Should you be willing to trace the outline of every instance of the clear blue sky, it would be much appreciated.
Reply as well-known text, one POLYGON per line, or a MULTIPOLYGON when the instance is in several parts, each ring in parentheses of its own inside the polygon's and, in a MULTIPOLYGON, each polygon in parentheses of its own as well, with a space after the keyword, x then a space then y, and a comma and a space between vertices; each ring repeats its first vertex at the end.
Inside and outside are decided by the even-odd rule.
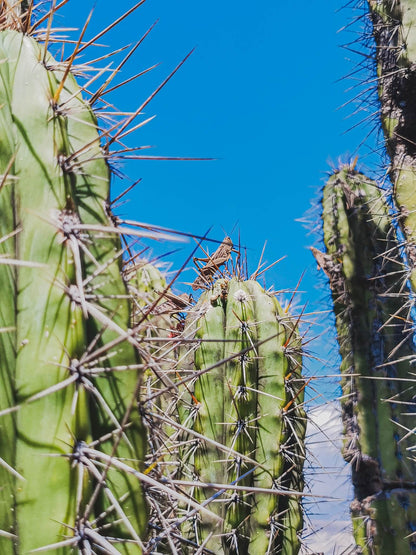
MULTIPOLYGON (((323 183, 330 162, 355 151, 369 129, 359 127, 345 134, 352 125, 364 119, 365 113, 348 119, 355 106, 339 109, 355 92, 345 93, 345 89, 357 85, 355 80, 337 81, 355 69, 357 63, 340 45, 354 40, 362 24, 356 23, 348 30, 337 32, 360 13, 348 8, 340 11, 342 1, 296 2, 213 0, 209 3, 192 0, 149 0, 101 42, 114 49, 136 41, 157 18, 158 24, 124 69, 119 81, 156 63, 160 64, 155 70, 112 95, 111 100, 120 108, 134 111, 191 49, 197 47, 189 60, 145 110, 146 116, 158 116, 129 139, 129 145, 154 145, 150 155, 213 157, 215 161, 182 162, 137 161, 126 165, 123 170, 133 181, 142 178, 142 182, 129 196, 130 202, 122 208, 121 215, 201 235, 213 226, 211 237, 221 240, 225 234, 241 235, 242 243, 247 246, 251 266, 255 267, 263 245, 267 239, 266 259, 271 262, 286 255, 286 259, 267 274, 266 285, 281 289, 293 288, 304 270, 306 274, 301 288, 304 292, 298 303, 308 302, 308 310, 329 309, 329 292, 322 290, 323 278, 317 279, 316 266, 307 247, 317 242, 296 219, 303 218, 323 183)), ((91 36, 136 2, 98 0, 87 36, 91 36)), ((71 0, 54 24, 81 27, 93 4, 91 0, 71 0)), ((175 267, 179 266, 190 251, 189 243, 173 258, 175 267)), ((316 352, 327 359, 329 347, 316 346, 316 352)), ((84 59, 101 55, 102 49, 91 49, 84 59)), ((171 249, 171 244, 154 247, 155 254, 171 249)), ((374 136, 360 152, 364 155, 372 146, 374 136)), ((115 184, 114 194, 118 194, 122 186, 115 184)), ((370 164, 372 159, 364 158, 363 163, 370 164)))

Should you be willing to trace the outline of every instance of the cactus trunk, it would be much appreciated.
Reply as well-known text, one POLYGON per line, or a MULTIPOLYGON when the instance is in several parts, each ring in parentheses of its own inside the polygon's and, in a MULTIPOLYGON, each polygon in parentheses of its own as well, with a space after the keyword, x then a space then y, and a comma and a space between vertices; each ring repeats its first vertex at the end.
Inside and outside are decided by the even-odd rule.
POLYGON ((410 361, 414 356, 414 348, 410 329, 406 329, 405 302, 409 292, 402 286, 405 269, 400 259, 399 246, 384 195, 375 182, 348 168, 343 168, 330 177, 324 189, 323 204, 324 236, 327 254, 317 254, 318 261, 330 278, 340 350, 343 394, 342 402, 345 431, 344 458, 352 463, 353 480, 356 498, 352 506, 356 540, 365 553, 408 553, 413 544, 413 537, 408 537, 414 530, 416 515, 414 509, 416 490, 415 476, 416 468, 409 451, 413 443, 412 434, 408 433, 414 426, 411 408, 414 402, 414 389, 410 361))
POLYGON ((68 553, 74 548, 86 549, 95 542, 108 547, 108 541, 101 534, 101 525, 107 525, 105 536, 118 538, 117 549, 122 553, 141 553, 140 540, 146 525, 146 510, 138 478, 121 470, 108 457, 114 455, 127 459, 133 473, 139 470, 144 456, 144 436, 135 397, 139 384, 138 361, 132 338, 128 336, 129 312, 126 287, 121 277, 120 244, 108 213, 110 173, 106 159, 102 154, 96 120, 73 77, 32 38, 14 30, 2 30, 0 34, 0 172, 3 177, 0 193, 0 291, 0 372, 2 384, 0 398, 1 458, 19 473, 21 480, 3 466, 1 470, 0 528, 7 534, 0 536, 0 549, 3 554, 25 553, 33 549, 57 543, 54 553, 68 553), (90 498, 101 475, 108 480, 98 488, 99 495, 90 498), (111 368, 126 366, 126 371, 110 373, 111 368))
POLYGON ((195 326, 196 336, 201 342, 195 353, 195 369, 197 373, 190 416, 194 420, 193 429, 203 437, 192 448, 190 460, 195 479, 195 495, 201 503, 209 501, 209 508, 225 520, 222 529, 203 515, 195 525, 194 541, 200 545, 205 541, 208 548, 217 553, 298 553, 300 543, 298 535, 303 525, 300 495, 302 488, 302 470, 305 453, 304 448, 305 420, 302 406, 304 381, 301 376, 300 343, 297 330, 290 317, 282 311, 275 297, 268 295, 256 281, 243 281, 219 279, 210 291, 204 292, 194 310, 194 319, 189 326, 195 326), (199 487, 198 482, 218 485, 215 487, 199 487), (227 491, 227 484, 236 487, 227 491))

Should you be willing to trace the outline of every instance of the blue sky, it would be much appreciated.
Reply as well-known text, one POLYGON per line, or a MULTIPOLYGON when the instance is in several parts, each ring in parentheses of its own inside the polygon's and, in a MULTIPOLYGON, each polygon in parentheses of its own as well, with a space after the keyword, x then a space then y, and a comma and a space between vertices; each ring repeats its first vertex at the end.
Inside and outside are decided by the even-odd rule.
MULTIPOLYGON (((192 0, 149 0, 115 30, 99 41, 113 49, 136 41, 159 18, 157 25, 123 70, 120 81, 156 63, 160 64, 156 69, 113 94, 111 100, 120 108, 134 111, 193 47, 194 52, 185 64, 145 110, 145 117, 158 116, 128 139, 130 145, 153 145, 152 150, 144 153, 157 156, 213 157, 215 161, 134 161, 121 168, 133 181, 143 178, 119 212, 123 216, 201 235, 211 228, 210 237, 220 240, 231 233, 246 246, 251 267, 255 269, 263 244, 267 240, 265 259, 270 263, 284 256, 284 260, 267 273, 265 284, 278 290, 293 288, 306 269, 297 305, 307 303, 309 312, 329 308, 329 292, 323 289, 323 277, 317 278, 316 265, 308 249, 316 240, 300 222, 315 199, 331 163, 352 154, 368 132, 368 128, 360 126, 347 133, 349 128, 365 118, 366 112, 351 118, 355 105, 339 108, 358 91, 344 92, 355 86, 363 76, 345 81, 340 79, 356 69, 357 59, 339 45, 355 40, 362 24, 358 21, 347 30, 337 32, 361 13, 350 8, 342 9, 341 1, 309 2, 284 2, 236 0, 203 2, 192 0)), ((87 36, 91 36, 136 2, 98 0, 87 36)), ((93 4, 91 0, 71 0, 54 24, 81 27, 93 4)), ((373 135, 361 150, 359 162, 365 167, 381 161, 367 156, 375 140, 373 135)), ((330 348, 325 340, 311 348, 319 355, 332 361, 337 347, 330 348)), ((193 244, 186 244, 172 259, 176 269, 186 258, 193 244)), ((151 247, 156 255, 177 246, 163 244, 151 247)), ((84 59, 102 55, 103 49, 91 49, 84 59)), ((323 326, 314 328, 312 335, 322 332, 329 321, 322 319, 323 326)), ((118 194, 126 183, 114 185, 114 194, 118 194)))

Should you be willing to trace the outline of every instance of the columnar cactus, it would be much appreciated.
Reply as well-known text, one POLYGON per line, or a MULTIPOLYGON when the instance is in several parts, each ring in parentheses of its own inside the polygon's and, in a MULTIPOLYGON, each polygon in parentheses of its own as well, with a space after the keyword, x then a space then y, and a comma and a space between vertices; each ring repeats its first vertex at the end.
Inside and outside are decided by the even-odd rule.
POLYGON ((241 281, 234 279, 219 279, 211 289, 203 293, 189 318, 200 343, 194 354, 196 375, 190 409, 186 422, 197 434, 198 439, 192 443, 185 464, 195 480, 194 496, 224 520, 223 526, 202 514, 195 520, 192 538, 199 545, 203 545, 215 553, 297 553, 300 545, 298 535, 303 526, 300 493, 303 486, 302 469, 305 456, 304 446, 305 418, 303 407, 304 380, 301 375, 300 340, 296 325, 281 308, 275 297, 267 294, 255 280, 241 281))
POLYGON ((345 431, 344 458, 352 463, 353 480, 356 498, 352 506, 356 539, 363 553, 390 554, 404 554, 414 550, 416 545, 413 535, 416 525, 416 465, 409 451, 414 444, 414 420, 413 415, 416 391, 410 362, 415 356, 411 333, 406 327, 407 315, 405 308, 408 292, 403 282, 405 268, 400 259, 399 246, 383 191, 378 188, 376 182, 345 166, 330 177, 324 189, 323 198, 324 238, 328 254, 315 252, 319 264, 329 276, 334 305, 340 350, 343 394, 342 401, 345 431))
POLYGON ((0 550, 2 554, 24 553, 49 545, 54 553, 91 552, 92 546, 109 553, 139 554, 146 526, 147 513, 138 477, 143 462, 145 437, 137 407, 137 393, 140 386, 140 362, 136 353, 137 341, 129 331, 129 310, 126 287, 121 276, 121 244, 108 209, 110 170, 101 148, 96 119, 67 65, 55 61, 36 40, 21 30, 30 31, 30 23, 20 9, 32 11, 32 3, 0 2, 0 65, 0 377, 0 550))
POLYGON ((147 352, 150 356, 150 363, 147 368, 144 375, 141 400, 144 405, 145 422, 149 430, 148 438, 149 448, 147 455, 150 467, 161 457, 166 461, 167 457, 167 446, 174 431, 170 428, 153 419, 153 410, 174 414, 177 421, 177 398, 175 390, 168 387, 175 378, 179 343, 175 340, 182 330, 184 323, 184 317, 182 313, 189 305, 188 295, 184 294, 180 296, 174 295, 168 287, 166 279, 162 272, 153 264, 141 261, 136 264, 127 266, 124 272, 127 280, 133 308, 132 313, 132 326, 137 331, 139 341, 148 342, 147 352))
POLYGON ((376 55, 379 97, 381 106, 381 121, 385 136, 387 153, 390 157, 390 174, 394 187, 394 196, 399 215, 399 221, 406 240, 406 250, 413 292, 416 291, 416 127, 416 104, 414 98, 416 83, 416 4, 411 0, 368 0, 372 24, 372 30, 376 45, 376 55))

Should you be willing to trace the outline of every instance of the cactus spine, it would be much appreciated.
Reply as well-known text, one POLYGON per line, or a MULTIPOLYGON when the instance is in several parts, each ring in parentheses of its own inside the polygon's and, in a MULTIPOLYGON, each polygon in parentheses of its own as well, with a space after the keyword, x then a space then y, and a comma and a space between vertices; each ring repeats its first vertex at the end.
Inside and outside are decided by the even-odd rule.
POLYGON ((353 480, 356 498, 352 506, 356 540, 365 553, 386 553, 405 554, 414 548, 414 539, 410 537, 416 526, 415 500, 416 493, 415 464, 408 452, 413 443, 413 436, 407 432, 414 427, 411 412, 415 394, 409 362, 415 355, 410 331, 405 327, 406 315, 403 307, 408 293, 403 285, 404 266, 399 257, 398 243, 384 195, 375 182, 347 167, 332 174, 324 188, 323 201, 324 238, 328 254, 318 254, 318 260, 330 279, 342 362, 341 366, 343 393, 342 403, 345 431, 344 458, 352 462, 353 480))
MULTIPOLYGON (((15 30, 3 29, 0 33, 0 132, 1 136, 0 169, 2 180, 0 191, 0 291, 0 372, 1 380, 0 455, 4 462, 0 468, 0 551, 5 554, 26 553, 33 549, 55 544, 54 553, 65 554, 75 549, 88 553, 93 544, 113 553, 115 541, 119 553, 140 553, 147 513, 137 474, 143 461, 145 437, 136 405, 140 366, 135 349, 135 340, 128 334, 129 312, 125 285, 121 276, 120 241, 108 213, 110 171, 101 149, 96 119, 70 72, 60 65, 31 37, 15 30)), ((10 27, 10 20, 24 24, 18 8, 2 2, 1 21, 10 27)), ((32 9, 32 4, 22 3, 22 9, 32 9)))
POLYGON ((189 462, 195 478, 195 495, 201 503, 210 499, 209 507, 225 520, 222 530, 202 514, 195 526, 194 540, 200 544, 207 541, 207 547, 217 553, 297 553, 300 545, 298 534, 302 527, 302 513, 299 493, 302 488, 302 470, 305 453, 304 448, 305 420, 302 406, 304 381, 301 376, 300 341, 296 327, 288 315, 283 312, 275 297, 267 294, 258 283, 252 280, 242 281, 234 279, 219 279, 210 291, 204 292, 194 310, 195 318, 190 325, 195 326, 196 336, 201 342, 195 353, 195 368, 197 375, 194 388, 191 415, 194 421, 193 429, 205 437, 193 445, 189 462), (218 485, 214 488, 198 486, 198 482, 218 485), (235 486, 231 491, 227 491, 227 484, 235 486))

